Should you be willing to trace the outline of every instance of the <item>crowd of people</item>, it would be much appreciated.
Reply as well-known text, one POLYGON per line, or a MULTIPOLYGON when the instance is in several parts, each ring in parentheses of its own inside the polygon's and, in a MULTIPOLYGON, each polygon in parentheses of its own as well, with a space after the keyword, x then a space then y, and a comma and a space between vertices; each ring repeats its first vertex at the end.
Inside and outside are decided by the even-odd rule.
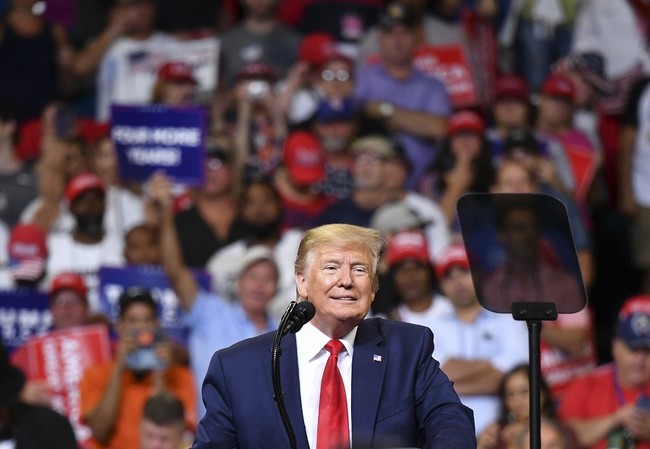
POLYGON ((14 331, 3 329, 0 440, 49 437, 14 433, 35 419, 57 424, 62 449, 72 431, 80 448, 188 448, 206 411, 200 392, 214 351, 276 329, 289 302, 296 300, 297 256, 305 232, 332 223, 376 229, 388 245, 377 266, 379 283, 368 315, 427 326, 435 336, 434 355, 464 405, 472 408, 479 449, 528 448, 528 337, 525 323, 484 303, 507 313, 513 300, 581 303, 586 291, 587 307, 543 323, 541 335, 543 442, 548 448, 650 448, 650 259, 650 119, 650 6, 646 0, 105 0, 0 0, 0 291, 47 297, 41 335, 98 325, 107 335, 108 356, 63 383, 79 395, 70 433, 46 409, 72 413, 57 406, 52 385, 39 376, 25 346, 36 331, 14 348, 14 331), (111 131, 113 105, 197 109, 205 118, 202 185, 182 185, 162 169, 141 180, 122 179, 123 163, 111 131), (504 255, 475 254, 456 204, 468 194, 550 196, 565 206, 571 237, 560 250, 538 222, 549 218, 532 209, 511 212, 479 239, 499 241, 516 255, 509 265, 496 266, 504 255), (102 288, 107 267, 163 273, 179 320, 171 332, 168 297, 136 280, 108 298, 102 288), (504 277, 519 276, 523 287, 503 293, 504 277), (565 265, 575 252, 578 268, 565 265))

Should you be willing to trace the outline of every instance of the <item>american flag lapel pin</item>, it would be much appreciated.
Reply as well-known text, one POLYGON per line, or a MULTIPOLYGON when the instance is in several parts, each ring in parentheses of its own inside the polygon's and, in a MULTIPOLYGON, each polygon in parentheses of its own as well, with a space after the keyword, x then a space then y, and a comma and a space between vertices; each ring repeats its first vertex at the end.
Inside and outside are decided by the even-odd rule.
POLYGON ((373 362, 381 362, 382 360, 382 356, 380 355, 374 354, 373 357, 373 362))

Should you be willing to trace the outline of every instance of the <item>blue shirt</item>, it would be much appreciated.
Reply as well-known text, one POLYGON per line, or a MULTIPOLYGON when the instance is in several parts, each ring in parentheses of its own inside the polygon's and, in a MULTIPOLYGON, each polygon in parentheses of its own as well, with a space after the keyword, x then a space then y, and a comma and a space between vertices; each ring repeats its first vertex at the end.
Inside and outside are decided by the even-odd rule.
MULTIPOLYGON (((359 103, 370 101, 386 101, 401 109, 421 112, 436 116, 448 117, 452 109, 448 93, 444 84, 438 79, 425 75, 414 68, 409 77, 402 79, 395 79, 387 72, 382 64, 375 64, 361 68, 356 77, 356 83, 354 96, 359 103)), ((437 155, 438 149, 436 142, 418 137, 404 132, 399 132, 397 136, 411 162, 413 168, 408 183, 408 188, 414 188, 419 180, 429 167, 437 155)))
MULTIPOLYGON (((209 366, 212 356, 217 350, 228 347, 237 342, 267 332, 277 329, 278 323, 269 316, 265 330, 259 332, 238 303, 231 303, 216 295, 206 291, 200 290, 191 309, 184 315, 183 320, 189 331, 188 346, 192 371, 194 375, 197 394, 201 395, 201 387, 209 366)), ((202 401, 198 400, 198 418, 203 417, 205 410, 202 401)))

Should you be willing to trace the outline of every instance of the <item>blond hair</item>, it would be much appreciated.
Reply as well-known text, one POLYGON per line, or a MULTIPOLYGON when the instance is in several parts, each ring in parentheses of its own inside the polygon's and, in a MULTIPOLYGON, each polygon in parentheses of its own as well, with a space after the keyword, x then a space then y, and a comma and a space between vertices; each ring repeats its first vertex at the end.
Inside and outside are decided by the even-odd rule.
POLYGON ((386 247, 386 243, 382 235, 379 231, 372 229, 354 225, 337 223, 325 225, 308 230, 303 237, 300 243, 295 263, 295 273, 305 273, 312 260, 315 249, 325 246, 332 246, 343 247, 356 244, 361 244, 370 252, 372 261, 371 272, 374 290, 377 291, 378 287, 378 267, 379 261, 386 247))

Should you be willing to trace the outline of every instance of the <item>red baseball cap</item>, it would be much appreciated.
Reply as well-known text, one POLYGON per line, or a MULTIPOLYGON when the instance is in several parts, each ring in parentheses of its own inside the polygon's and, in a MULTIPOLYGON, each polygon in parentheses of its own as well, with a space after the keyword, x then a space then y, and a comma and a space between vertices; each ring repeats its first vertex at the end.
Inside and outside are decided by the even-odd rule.
POLYGON ((80 274, 71 272, 64 272, 57 275, 53 278, 50 290, 50 297, 54 296, 57 293, 62 290, 73 290, 81 296, 85 298, 88 291, 84 279, 80 274))
POLYGON ((542 94, 552 96, 565 98, 569 100, 573 103, 575 99, 575 87, 572 80, 565 76, 558 74, 551 74, 544 83, 541 90, 542 94))
POLYGON ((14 279, 19 280, 33 281, 39 279, 44 272, 47 255, 46 233, 42 228, 34 224, 28 223, 14 225, 11 231, 8 244, 9 264, 10 271, 14 279))
POLYGON ((481 135, 484 131, 485 127, 483 119, 475 112, 468 110, 456 112, 449 120, 448 129, 449 136, 452 136, 460 132, 473 132, 481 135))
POLYGON ((99 176, 93 173, 87 172, 76 176, 70 180, 66 188, 65 197, 70 204, 75 200, 83 193, 89 190, 98 190, 105 194, 105 187, 103 182, 99 176))
POLYGON ((325 155, 324 151, 315 137, 310 133, 306 131, 295 131, 287 139, 285 143, 283 159, 284 164, 287 168, 291 179, 295 184, 304 186, 312 184, 322 180, 325 176, 325 155))
POLYGON ((17 259, 32 258, 36 257, 43 258, 47 258, 46 234, 44 230, 38 225, 31 223, 21 223, 14 226, 11 231, 9 239, 8 251, 10 259, 17 259))
POLYGON ((303 38, 298 49, 298 59, 309 64, 310 66, 318 67, 325 63, 329 55, 335 52, 335 48, 336 42, 333 36, 325 32, 316 32, 308 35, 303 38))
POLYGON ((466 253, 465 247, 461 244, 454 243, 446 247, 438 256, 435 261, 435 268, 436 274, 441 280, 451 268, 458 267, 466 270, 470 269, 469 260, 466 253))
POLYGON ((187 82, 195 84, 197 83, 196 79, 194 78, 192 69, 190 65, 181 61, 172 61, 164 63, 160 66, 157 77, 159 81, 174 82, 187 82))
POLYGON ((521 77, 517 75, 505 75, 497 78, 495 85, 495 100, 499 100, 509 98, 527 102, 529 98, 529 89, 525 80, 521 77))
POLYGON ((392 267, 406 260, 412 260, 425 265, 431 265, 426 237, 422 231, 410 230, 396 233, 389 238, 387 253, 388 263, 392 267))

